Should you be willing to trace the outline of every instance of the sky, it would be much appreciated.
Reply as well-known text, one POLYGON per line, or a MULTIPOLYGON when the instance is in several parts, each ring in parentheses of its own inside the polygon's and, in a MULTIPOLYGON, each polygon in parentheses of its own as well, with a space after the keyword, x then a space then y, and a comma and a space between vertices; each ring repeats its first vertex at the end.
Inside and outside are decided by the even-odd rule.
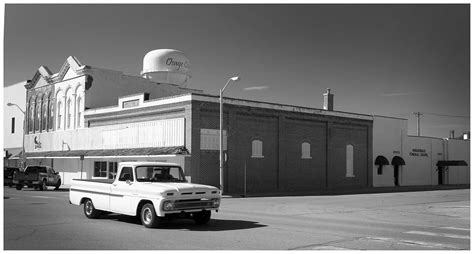
POLYGON ((413 112, 422 112, 420 128, 423 136, 448 137, 451 129, 458 136, 469 130, 470 102, 470 8, 468 4, 409 5, 395 4, 378 5, 280 4, 180 4, 176 5, 158 4, 91 4, 87 5, 69 4, 6 4, 4 26, 4 87, 31 78, 42 64, 57 73, 69 55, 74 56, 83 64, 100 68, 121 71, 126 74, 139 76, 144 55, 153 49, 170 48, 182 51, 190 61, 191 78, 188 87, 216 95, 230 77, 239 75, 242 80, 227 86, 225 96, 229 97, 316 108, 323 108, 323 94, 329 87, 334 95, 334 110, 339 111, 404 118, 408 119, 408 135, 416 135, 416 119, 413 112))

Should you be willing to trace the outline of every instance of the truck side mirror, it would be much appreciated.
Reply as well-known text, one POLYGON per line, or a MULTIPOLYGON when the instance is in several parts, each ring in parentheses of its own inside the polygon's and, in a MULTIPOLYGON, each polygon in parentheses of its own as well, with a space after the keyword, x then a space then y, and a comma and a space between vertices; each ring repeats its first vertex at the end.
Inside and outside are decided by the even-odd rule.
POLYGON ((130 185, 134 182, 132 182, 128 179, 127 178, 126 182, 129 186, 130 185))

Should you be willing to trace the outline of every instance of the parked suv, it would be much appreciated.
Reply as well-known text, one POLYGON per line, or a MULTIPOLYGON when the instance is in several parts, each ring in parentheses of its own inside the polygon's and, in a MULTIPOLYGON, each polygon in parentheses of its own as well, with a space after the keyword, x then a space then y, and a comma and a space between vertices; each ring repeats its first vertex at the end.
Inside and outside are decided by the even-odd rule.
POLYGON ((48 166, 27 166, 24 172, 19 171, 14 174, 13 178, 13 182, 16 186, 16 190, 20 190, 26 185, 31 188, 34 187, 35 189, 38 188, 41 190, 47 190, 47 186, 55 186, 55 191, 59 188, 61 184, 61 179, 58 173, 54 171, 54 169, 48 166))

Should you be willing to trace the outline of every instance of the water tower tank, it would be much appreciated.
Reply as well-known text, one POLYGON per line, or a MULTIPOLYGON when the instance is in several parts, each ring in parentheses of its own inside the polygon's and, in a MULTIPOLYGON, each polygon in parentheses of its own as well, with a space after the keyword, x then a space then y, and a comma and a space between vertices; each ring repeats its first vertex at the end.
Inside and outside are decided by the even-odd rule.
POLYGON ((143 69, 141 72, 142 77, 149 79, 155 82, 160 83, 173 84, 181 86, 186 86, 187 82, 190 78, 189 69, 189 61, 185 55, 180 51, 172 49, 158 49, 149 52, 144 56, 143 63, 143 69))

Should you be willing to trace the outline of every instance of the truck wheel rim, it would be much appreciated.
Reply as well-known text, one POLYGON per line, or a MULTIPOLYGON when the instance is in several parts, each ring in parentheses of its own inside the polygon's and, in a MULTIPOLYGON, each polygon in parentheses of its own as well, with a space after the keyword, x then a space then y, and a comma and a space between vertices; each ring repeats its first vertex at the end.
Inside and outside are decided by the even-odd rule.
POLYGON ((149 208, 145 208, 143 214, 144 221, 146 224, 150 224, 151 220, 152 220, 152 214, 150 209, 149 208))
POLYGON ((87 201, 89 202, 86 202, 86 212, 87 214, 91 214, 93 207, 92 209, 92 205, 91 202, 87 201))

